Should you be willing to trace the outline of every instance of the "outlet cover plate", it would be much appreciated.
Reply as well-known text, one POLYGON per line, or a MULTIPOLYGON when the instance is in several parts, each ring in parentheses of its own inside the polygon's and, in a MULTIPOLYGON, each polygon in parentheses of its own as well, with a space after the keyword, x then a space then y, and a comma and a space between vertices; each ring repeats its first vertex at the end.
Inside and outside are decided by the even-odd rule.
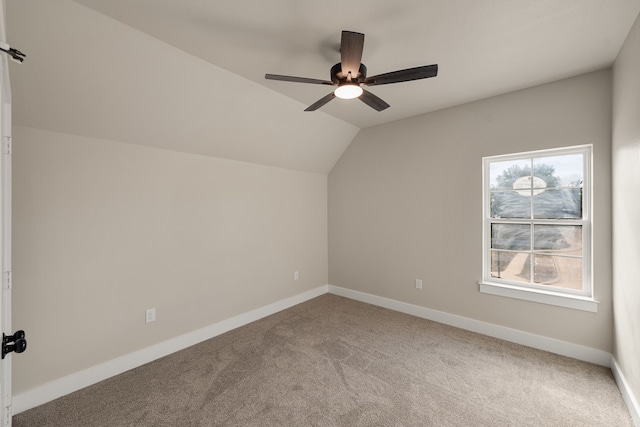
POLYGON ((156 309, 154 308, 150 308, 145 311, 145 323, 149 323, 155 321, 156 319, 156 309))

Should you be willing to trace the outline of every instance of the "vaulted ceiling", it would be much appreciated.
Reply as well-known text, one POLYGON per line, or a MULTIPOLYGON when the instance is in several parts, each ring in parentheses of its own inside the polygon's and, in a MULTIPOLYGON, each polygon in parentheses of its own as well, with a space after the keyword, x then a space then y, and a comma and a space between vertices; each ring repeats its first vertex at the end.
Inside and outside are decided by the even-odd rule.
POLYGON ((24 65, 11 67, 15 123, 20 125, 327 174, 359 129, 608 67, 612 64, 640 9, 639 0, 447 0, 371 0, 310 2, 294 0, 215 2, 206 0, 58 0, 7 1, 8 41, 28 55, 24 65), (366 34, 363 58, 370 75, 437 62, 440 75, 429 79, 370 88, 392 107, 379 113, 357 100, 334 100, 312 114, 302 110, 329 92, 331 87, 264 80, 265 72, 328 79, 330 67, 339 61, 340 30, 358 31, 366 34))

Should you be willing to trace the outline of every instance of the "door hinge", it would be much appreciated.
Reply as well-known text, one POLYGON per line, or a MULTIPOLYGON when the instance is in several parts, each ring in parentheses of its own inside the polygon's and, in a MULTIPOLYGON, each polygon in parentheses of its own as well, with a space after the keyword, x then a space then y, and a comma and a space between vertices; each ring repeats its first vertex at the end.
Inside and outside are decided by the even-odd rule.
POLYGON ((9 405, 4 408, 5 418, 3 421, 3 426, 9 426, 11 425, 12 417, 12 407, 13 406, 9 405))
POLYGON ((12 155, 12 137, 10 136, 4 136, 3 139, 3 150, 4 154, 12 155))
POLYGON ((6 271, 5 273, 5 277, 3 282, 6 289, 12 289, 12 271, 6 271))

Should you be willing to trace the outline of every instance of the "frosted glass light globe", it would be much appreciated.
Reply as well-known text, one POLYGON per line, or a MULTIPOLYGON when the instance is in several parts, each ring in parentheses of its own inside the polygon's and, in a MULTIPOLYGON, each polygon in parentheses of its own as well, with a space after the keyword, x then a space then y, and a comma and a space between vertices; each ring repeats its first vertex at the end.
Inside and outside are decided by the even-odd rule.
POLYGON ((335 89, 334 93, 338 98, 345 99, 353 99, 358 97, 364 92, 360 86, 353 84, 346 84, 342 85, 335 89))

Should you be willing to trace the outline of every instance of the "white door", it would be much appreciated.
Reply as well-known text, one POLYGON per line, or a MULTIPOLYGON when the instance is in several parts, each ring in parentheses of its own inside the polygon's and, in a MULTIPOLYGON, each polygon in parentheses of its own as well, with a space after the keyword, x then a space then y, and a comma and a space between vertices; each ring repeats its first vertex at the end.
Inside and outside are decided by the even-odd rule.
MULTIPOLYGON (((6 54, 0 53, 0 131, 1 135, 0 166, 0 272, 2 276, 2 284, 0 294, 0 332, 11 336, 11 234, 11 158, 10 154, 11 142, 11 95, 8 68, 8 58, 6 54)), ((12 355, 10 354, 0 361, 0 426, 11 426, 11 405, 12 401, 11 386, 11 363, 12 355)), ((0 8, 0 41, 6 42, 4 0, 0 8)))

